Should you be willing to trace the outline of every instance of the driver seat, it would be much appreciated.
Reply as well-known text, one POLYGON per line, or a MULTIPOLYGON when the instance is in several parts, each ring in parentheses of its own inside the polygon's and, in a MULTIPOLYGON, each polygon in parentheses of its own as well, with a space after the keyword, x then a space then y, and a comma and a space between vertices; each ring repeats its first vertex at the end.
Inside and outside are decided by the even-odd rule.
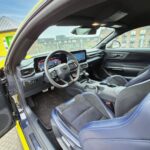
POLYGON ((146 150, 150 149, 150 108, 150 94, 148 94, 150 90, 150 79, 148 81, 135 85, 128 87, 121 92, 118 96, 115 103, 115 113, 112 112, 103 102, 98 96, 92 93, 86 92, 76 96, 71 100, 56 107, 52 112, 51 122, 54 133, 59 143, 63 149, 68 149, 101 150, 120 150, 118 149, 127 150, 125 149, 132 150, 146 150))

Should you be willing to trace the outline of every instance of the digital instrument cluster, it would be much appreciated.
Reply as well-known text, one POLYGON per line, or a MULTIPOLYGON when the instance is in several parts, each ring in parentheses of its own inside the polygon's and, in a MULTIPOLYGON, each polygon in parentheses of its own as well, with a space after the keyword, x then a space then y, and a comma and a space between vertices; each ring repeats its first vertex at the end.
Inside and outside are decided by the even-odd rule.
MULTIPOLYGON (((61 60, 56 58, 50 58, 48 62, 48 67, 49 69, 54 67, 60 64, 61 64, 61 60)), ((40 71, 44 71, 44 65, 45 59, 39 61, 37 67, 38 65, 38 70, 40 71)))

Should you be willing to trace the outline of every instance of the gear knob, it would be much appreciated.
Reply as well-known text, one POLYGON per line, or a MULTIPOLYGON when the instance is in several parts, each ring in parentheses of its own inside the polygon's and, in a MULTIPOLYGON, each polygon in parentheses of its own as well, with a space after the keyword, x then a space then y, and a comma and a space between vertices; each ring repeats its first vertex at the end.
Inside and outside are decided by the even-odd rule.
POLYGON ((85 71, 84 74, 87 78, 89 75, 89 73, 85 71))

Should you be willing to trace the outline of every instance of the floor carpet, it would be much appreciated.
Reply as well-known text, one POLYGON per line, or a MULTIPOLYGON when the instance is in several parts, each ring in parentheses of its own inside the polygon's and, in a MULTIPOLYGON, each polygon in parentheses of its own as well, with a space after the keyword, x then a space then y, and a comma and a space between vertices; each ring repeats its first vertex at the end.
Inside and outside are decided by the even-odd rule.
POLYGON ((50 119, 52 109, 64 102, 70 99, 72 97, 67 94, 66 93, 64 90, 60 89, 57 89, 53 91, 50 91, 43 93, 42 92, 32 97, 32 99, 34 103, 34 107, 32 109, 39 119, 42 125, 48 130, 52 129, 51 128, 50 119))

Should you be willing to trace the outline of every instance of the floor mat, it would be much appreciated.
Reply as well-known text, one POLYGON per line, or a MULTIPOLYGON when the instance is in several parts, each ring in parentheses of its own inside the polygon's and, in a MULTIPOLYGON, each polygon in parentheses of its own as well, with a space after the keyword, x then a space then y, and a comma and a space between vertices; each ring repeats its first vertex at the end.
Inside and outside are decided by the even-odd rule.
POLYGON ((64 90, 60 89, 55 89, 57 90, 47 92, 45 93, 40 93, 32 97, 33 100, 35 105, 32 109, 39 119, 43 125, 47 130, 51 129, 50 118, 51 113, 52 109, 59 105, 60 104, 70 99, 71 97, 67 94, 66 93, 64 90))

